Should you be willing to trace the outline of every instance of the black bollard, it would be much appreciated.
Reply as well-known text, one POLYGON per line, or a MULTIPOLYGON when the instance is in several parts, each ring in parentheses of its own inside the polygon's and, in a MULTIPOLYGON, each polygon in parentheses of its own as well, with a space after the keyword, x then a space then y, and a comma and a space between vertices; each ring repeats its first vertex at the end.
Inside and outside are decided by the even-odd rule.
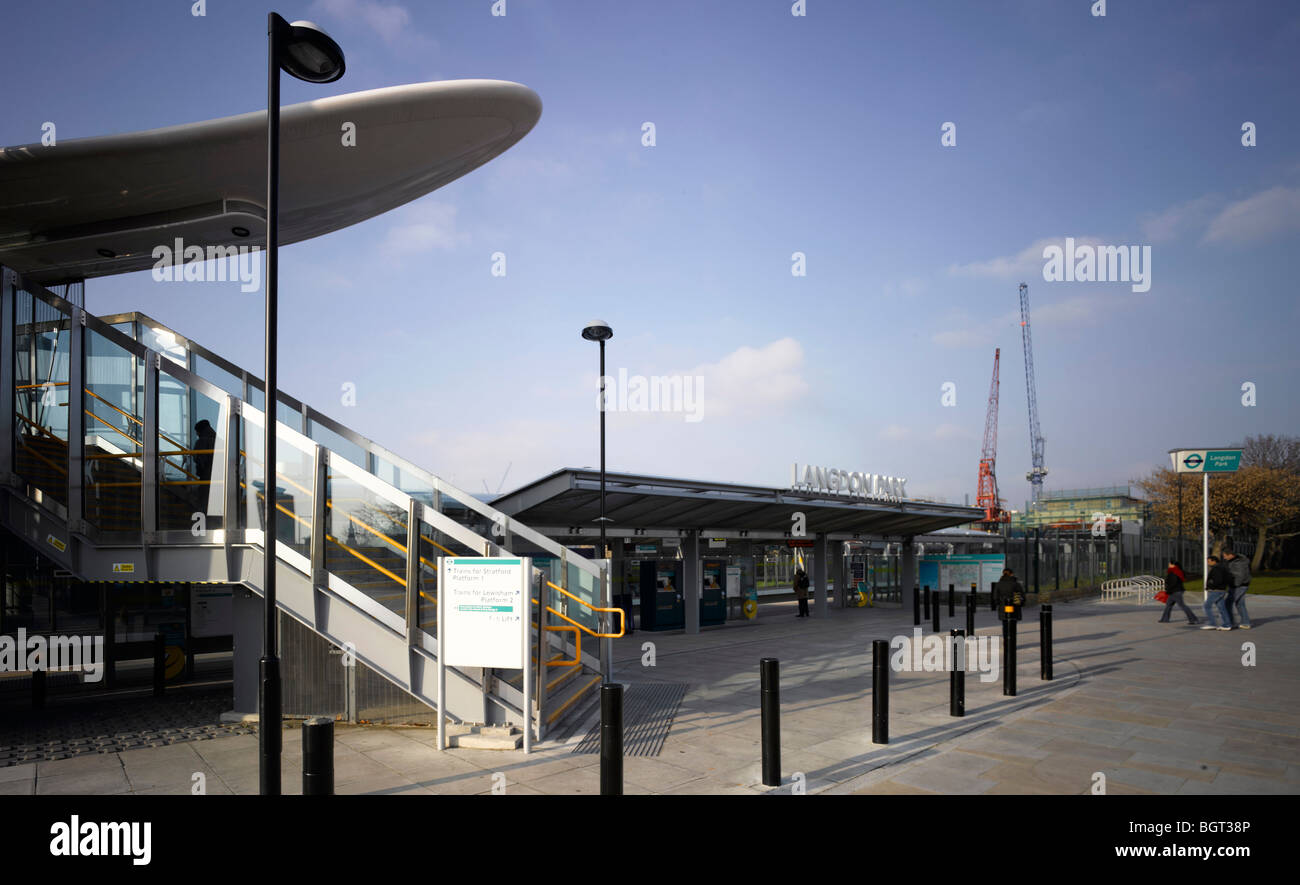
POLYGON ((46 671, 42 669, 31 671, 32 705, 32 710, 40 710, 44 709, 46 697, 46 671))
POLYGON ((302 729, 302 752, 303 758, 302 795, 334 795, 334 758, 333 749, 334 721, 327 717, 314 717, 304 721, 302 729))
POLYGON ((923 598, 924 620, 929 621, 931 617, 931 592, 929 587, 927 584, 923 590, 923 598))
POLYGON ((761 658, 760 663, 762 758, 762 783, 767 786, 781 786, 779 702, 779 661, 775 658, 761 658))
POLYGON ((159 632, 154 634, 153 663, 153 696, 163 696, 165 689, 165 641, 163 633, 159 632))
POLYGON ((933 618, 932 623, 932 630, 937 634, 940 630, 940 614, 939 591, 936 589, 933 600, 932 614, 933 618))
POLYGON ((990 587, 989 596, 990 612, 996 612, 997 610, 996 599, 994 591, 994 586, 991 582, 990 587))
POLYGON ((955 618, 955 589, 953 584, 950 584, 948 590, 947 596, 948 610, 948 615, 950 619, 955 618))
POLYGON ((889 642, 885 640, 874 640, 872 644, 873 656, 872 721, 872 743, 888 744, 888 692, 889 642))
POLYGON ((1050 682, 1053 678, 1052 637, 1052 604, 1045 604, 1040 607, 1040 650, 1041 666, 1040 679, 1050 682))
POLYGON ((967 663, 965 659, 965 650, 964 631, 958 630, 952 630, 950 634, 950 641, 953 645, 953 663, 950 675, 950 716, 959 717, 964 716, 964 692, 965 670, 967 663))
POLYGON ((913 608, 914 626, 919 626, 921 623, 921 614, 920 589, 914 586, 913 599, 913 608))
POLYGON ((1014 608, 1009 605, 1003 608, 1003 665, 1004 677, 1003 696, 1016 696, 1016 623, 1013 617, 1014 608))
POLYGON ((975 630, 976 598, 975 584, 971 584, 971 591, 966 600, 966 635, 971 636, 976 635, 975 630))
POLYGON ((601 685, 600 702, 601 706, 600 781, 601 795, 623 795, 623 686, 618 683, 607 683, 601 685))

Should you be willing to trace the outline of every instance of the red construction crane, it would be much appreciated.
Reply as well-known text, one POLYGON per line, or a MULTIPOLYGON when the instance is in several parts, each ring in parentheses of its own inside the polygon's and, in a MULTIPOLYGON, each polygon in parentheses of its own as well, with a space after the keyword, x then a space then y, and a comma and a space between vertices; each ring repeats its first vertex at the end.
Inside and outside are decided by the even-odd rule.
POLYGON ((996 461, 999 384, 1000 347, 995 352, 981 459, 979 465, 977 493, 977 505, 985 510, 984 518, 980 523, 986 528, 992 528, 998 523, 1008 521, 1010 515, 1002 509, 997 488, 995 465, 996 461))

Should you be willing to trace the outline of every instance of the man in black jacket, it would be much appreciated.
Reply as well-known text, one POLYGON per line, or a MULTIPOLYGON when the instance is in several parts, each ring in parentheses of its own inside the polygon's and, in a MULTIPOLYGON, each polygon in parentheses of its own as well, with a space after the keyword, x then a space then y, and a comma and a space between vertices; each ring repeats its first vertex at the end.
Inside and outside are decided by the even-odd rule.
POLYGON ((1251 629, 1251 624, 1245 603, 1245 599, 1251 579, 1250 565, 1248 560, 1228 550, 1225 554, 1226 566, 1231 578, 1229 592, 1225 602, 1226 609, 1231 619, 1235 608, 1237 624, 1241 629, 1251 629))
POLYGON ((1204 609, 1207 623, 1200 628, 1204 630, 1215 630, 1226 631, 1231 630, 1231 622, 1225 604, 1225 599, 1231 580, 1230 572, 1217 556, 1212 555, 1207 558, 1207 576, 1205 582, 1205 596, 1204 609), (1217 611, 1221 620, 1221 625, 1216 626, 1215 612, 1217 611))
POLYGON ((1018 621, 1022 619, 1021 606, 1024 600, 1024 590, 1010 568, 1004 568, 1001 579, 994 584, 993 591, 999 607, 1000 619, 1006 620, 1004 609, 1007 605, 1012 606, 1014 610, 1009 619, 1018 621))

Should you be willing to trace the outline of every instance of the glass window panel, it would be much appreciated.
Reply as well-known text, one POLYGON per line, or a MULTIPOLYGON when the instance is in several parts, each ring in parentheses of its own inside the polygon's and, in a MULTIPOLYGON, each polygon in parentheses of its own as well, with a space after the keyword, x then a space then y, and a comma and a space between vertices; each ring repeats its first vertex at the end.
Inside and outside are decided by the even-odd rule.
POLYGON ((92 329, 85 334, 85 388, 82 400, 85 424, 83 504, 84 518, 103 531, 139 531, 141 527, 141 484, 143 464, 143 360, 92 329))

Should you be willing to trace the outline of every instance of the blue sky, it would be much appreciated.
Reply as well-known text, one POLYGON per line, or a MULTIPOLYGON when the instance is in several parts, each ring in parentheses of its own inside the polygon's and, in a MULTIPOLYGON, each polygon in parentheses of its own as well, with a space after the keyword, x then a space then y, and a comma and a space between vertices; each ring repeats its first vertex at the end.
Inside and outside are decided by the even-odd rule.
MULTIPOLYGON (((596 465, 596 348, 578 335, 593 316, 611 323, 610 373, 703 377, 702 421, 671 412, 609 414, 610 469, 781 486, 793 461, 908 477, 909 494, 973 499, 994 347, 1002 347, 999 487, 1013 507, 1028 497, 1029 451, 1017 283, 1029 282, 1040 413, 1051 489, 1120 484, 1165 464, 1169 447, 1232 443, 1251 433, 1300 433, 1295 246, 1300 241, 1299 6, 1283 2, 1116 2, 1095 18, 1088 0, 1004 2, 807 2, 807 16, 792 17, 790 0, 576 2, 507 0, 505 17, 493 17, 491 0, 436 3, 321 0, 278 9, 285 17, 317 20, 347 52, 347 76, 324 88, 283 79, 283 103, 412 82, 478 77, 520 81, 543 98, 539 126, 500 159, 405 208, 281 252, 281 388, 470 490, 514 486, 561 466, 596 465), (1151 286, 1044 281, 1042 247, 1070 236, 1090 244, 1151 246, 1151 286), (491 254, 507 253, 507 276, 491 276, 491 254), (1257 125, 1257 147, 1241 146, 1242 122, 1257 125), (941 146, 941 124, 956 123, 956 146, 941 146), (793 252, 806 253, 807 276, 791 275, 793 252), (943 383, 956 384, 956 406, 940 405, 943 383), (1244 382, 1256 384, 1256 406, 1241 405, 1244 382), (655 123, 656 146, 641 145, 644 122, 655 123), (356 386, 356 405, 340 402, 347 383, 356 386)), ((257 110, 265 105, 265 5, 234 0, 209 0, 201 18, 182 0, 122 3, 46 1, 6 11, 8 81, 0 144, 34 143, 49 120, 63 139, 155 128, 257 110)), ((261 293, 241 293, 237 284, 160 285, 144 273, 89 281, 86 306, 95 314, 140 309, 238 363, 261 367, 261 293)))

